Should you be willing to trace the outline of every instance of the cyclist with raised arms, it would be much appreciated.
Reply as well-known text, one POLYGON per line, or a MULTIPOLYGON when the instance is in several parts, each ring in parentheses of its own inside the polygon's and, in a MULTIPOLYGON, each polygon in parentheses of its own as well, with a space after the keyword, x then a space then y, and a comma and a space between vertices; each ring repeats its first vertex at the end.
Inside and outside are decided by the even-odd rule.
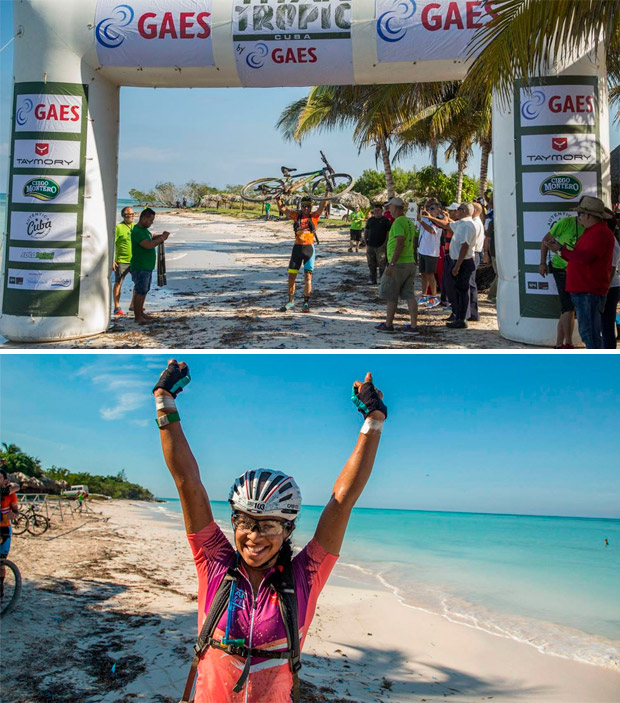
POLYGON ((312 212, 312 200, 308 195, 301 199, 299 210, 292 210, 284 207, 279 196, 276 201, 280 210, 284 212, 287 217, 293 221, 295 240, 288 268, 288 301, 280 308, 281 312, 290 311, 294 306, 294 300, 296 279, 302 264, 304 265, 304 295, 303 312, 309 312, 309 302, 311 294, 313 273, 315 260, 315 250, 314 243, 316 238, 316 231, 320 217, 326 206, 326 201, 321 202, 318 208, 312 212))
POLYGON ((198 573, 198 624, 200 633, 182 701, 190 702, 196 674, 195 703, 260 703, 297 703, 299 699, 299 681, 300 655, 319 595, 337 559, 352 510, 371 474, 387 410, 370 374, 353 384, 352 400, 365 419, 353 451, 337 479, 312 539, 294 558, 290 541, 301 506, 301 494, 295 481, 288 473, 262 468, 247 471, 235 480, 229 495, 234 541, 232 545, 214 520, 208 496, 201 480, 199 468, 182 429, 174 398, 190 380, 188 365, 171 360, 153 390, 155 397, 164 458, 177 486, 183 511, 186 530, 198 573))

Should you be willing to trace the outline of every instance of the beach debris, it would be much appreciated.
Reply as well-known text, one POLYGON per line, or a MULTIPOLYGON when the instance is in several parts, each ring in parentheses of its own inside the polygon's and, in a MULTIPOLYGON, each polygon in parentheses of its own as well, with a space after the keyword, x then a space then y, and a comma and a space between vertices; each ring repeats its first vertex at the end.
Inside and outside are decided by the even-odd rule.
POLYGON ((384 677, 383 676, 380 686, 380 688, 390 691, 391 691, 393 686, 393 682, 388 679, 384 677))

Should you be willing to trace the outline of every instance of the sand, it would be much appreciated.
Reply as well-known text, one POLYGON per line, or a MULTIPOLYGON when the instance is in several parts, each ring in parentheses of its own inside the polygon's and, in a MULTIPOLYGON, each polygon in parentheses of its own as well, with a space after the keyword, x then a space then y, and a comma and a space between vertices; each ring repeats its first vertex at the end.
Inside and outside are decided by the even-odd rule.
MULTIPOLYGON (((2 700, 8 703, 123 703, 135 702, 176 703, 181 697, 196 634, 196 578, 191 554, 180 522, 164 516, 154 520, 152 507, 127 500, 94 504, 95 515, 53 522, 53 528, 41 537, 15 537, 10 557, 20 566, 24 579, 24 590, 16 611, 2 620, 2 700)), ((620 699, 620 673, 614 671, 541 653, 530 645, 495 636, 401 604, 393 594, 379 585, 355 583, 338 564, 321 597, 302 658, 305 702, 400 703, 451 701, 462 703, 478 701, 545 703, 611 703, 620 699)))
MULTIPOLYGON (((158 315, 157 321, 143 328, 131 318, 114 318, 107 333, 80 340, 28 345, 29 349, 337 349, 537 349, 531 346, 503 339, 498 332, 496 309, 482 292, 480 296, 481 319, 465 330, 450 330, 445 327, 446 312, 441 308, 421 312, 419 319, 420 335, 413 337, 400 333, 388 334, 375 331, 374 326, 385 319, 385 304, 378 299, 377 286, 370 285, 365 253, 348 253, 348 228, 320 226, 311 313, 301 313, 303 279, 298 275, 297 310, 290 313, 280 313, 279 308, 287 299, 287 269, 293 241, 292 224, 288 221, 244 220, 212 213, 178 212, 158 215, 152 232, 173 231, 166 245, 168 284, 164 289, 154 288, 147 297, 147 310, 158 315)), ((401 327, 409 321, 402 303, 395 323, 401 327)), ((121 303, 126 312, 132 284, 127 280, 121 303)), ((5 343, 4 348, 17 348, 24 345, 5 343)))

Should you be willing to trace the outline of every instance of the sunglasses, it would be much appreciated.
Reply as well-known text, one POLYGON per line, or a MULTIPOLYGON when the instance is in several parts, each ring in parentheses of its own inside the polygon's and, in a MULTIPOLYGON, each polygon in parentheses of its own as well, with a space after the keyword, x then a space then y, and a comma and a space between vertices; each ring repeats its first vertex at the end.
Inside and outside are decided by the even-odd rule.
POLYGON ((286 530, 290 530, 292 526, 291 521, 267 520, 257 521, 245 516, 237 514, 233 514, 231 520, 235 529, 244 534, 248 534, 257 530, 262 535, 269 537, 273 537, 281 535, 286 530))
POLYGON ((459 207, 458 206, 457 211, 461 211, 466 212, 467 210, 468 209, 463 207, 459 207))

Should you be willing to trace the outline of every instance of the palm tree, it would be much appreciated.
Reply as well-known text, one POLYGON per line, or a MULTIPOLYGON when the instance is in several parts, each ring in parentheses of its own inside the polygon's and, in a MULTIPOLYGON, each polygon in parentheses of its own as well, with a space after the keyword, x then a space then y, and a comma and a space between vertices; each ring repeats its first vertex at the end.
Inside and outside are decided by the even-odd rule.
POLYGON ((472 95, 488 90, 495 90, 507 100, 511 95, 515 79, 540 75, 556 61, 569 62, 575 51, 594 43, 593 38, 600 38, 607 56, 608 72, 612 99, 617 100, 619 96, 620 72, 620 0, 496 0, 492 6, 496 17, 475 34, 469 46, 470 56, 480 52, 470 68, 463 87, 472 95))

